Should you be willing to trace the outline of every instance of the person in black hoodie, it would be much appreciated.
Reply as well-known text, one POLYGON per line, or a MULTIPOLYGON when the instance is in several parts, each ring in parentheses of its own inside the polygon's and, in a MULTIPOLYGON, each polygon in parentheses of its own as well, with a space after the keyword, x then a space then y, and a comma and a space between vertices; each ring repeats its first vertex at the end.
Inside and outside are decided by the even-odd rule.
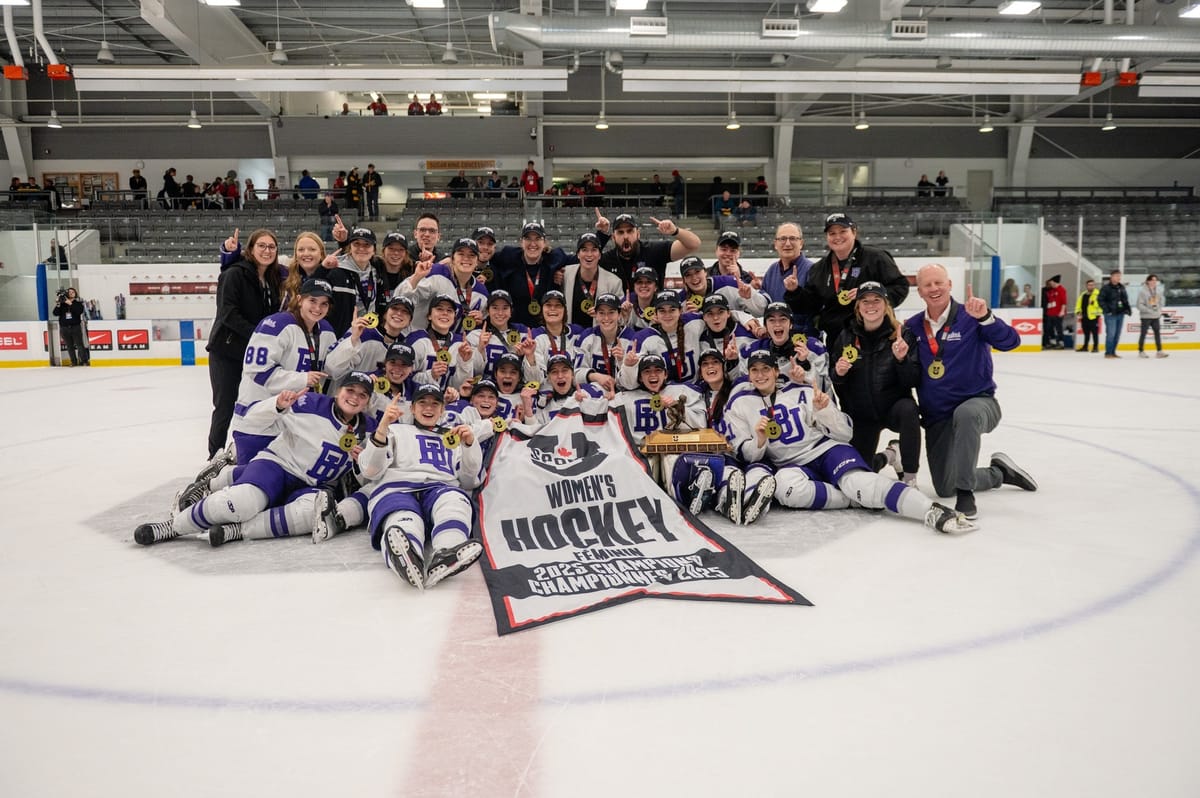
POLYGON ((72 286, 59 294, 52 314, 59 318, 61 335, 66 344, 72 367, 77 366, 90 366, 90 353, 87 345, 86 334, 82 323, 86 315, 86 309, 83 303, 78 297, 75 289, 72 286))
POLYGON ((830 347, 831 356, 837 357, 831 376, 842 410, 853 420, 853 435, 850 442, 877 471, 889 464, 896 467, 902 481, 909 486, 914 486, 920 463, 921 433, 919 411, 912 392, 920 381, 921 369, 914 335, 897 321, 885 288, 881 283, 872 281, 858 285, 854 315, 830 347), (885 428, 898 431, 899 441, 888 446, 890 453, 876 454, 880 433, 885 428))
POLYGON ((241 378, 242 364, 251 334, 263 318, 278 311, 280 303, 281 269, 277 259, 279 241, 273 232, 259 228, 251 234, 242 258, 221 271, 218 278, 216 300, 217 310, 208 341, 210 383, 212 387, 213 409, 208 440, 209 459, 224 449, 241 378))
POLYGON ((908 295, 909 281, 900 271, 891 255, 883 249, 867 246, 858 241, 856 225, 846 213, 838 212, 826 216, 824 228, 829 252, 809 270, 806 282, 794 290, 785 292, 784 300, 798 313, 810 318, 815 316, 817 325, 825 334, 827 343, 834 342, 853 316, 857 287, 867 282, 874 281, 882 284, 892 307, 898 307, 908 295))

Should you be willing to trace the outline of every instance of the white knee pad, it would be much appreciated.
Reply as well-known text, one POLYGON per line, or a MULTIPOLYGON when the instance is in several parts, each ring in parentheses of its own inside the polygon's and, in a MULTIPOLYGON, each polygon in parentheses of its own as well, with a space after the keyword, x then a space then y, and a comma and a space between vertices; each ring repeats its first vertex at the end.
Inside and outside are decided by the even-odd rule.
POLYGON ((312 532, 315 515, 315 492, 308 492, 281 507, 272 507, 242 523, 242 534, 245 539, 264 539, 295 535, 310 536, 312 532))
POLYGON ((260 513, 266 508, 268 501, 266 494, 259 488, 250 483, 234 485, 212 494, 189 508, 176 514, 173 520, 173 529, 181 534, 198 534, 218 524, 244 521, 252 518, 260 513))
POLYGON ((932 504, 931 500, 915 488, 908 487, 882 474, 857 470, 848 472, 839 480, 839 486, 851 499, 865 507, 876 509, 885 509, 914 519, 923 520, 926 512, 932 504))
POLYGON ((461 493, 448 491, 439 496, 433 506, 430 520, 432 524, 430 541, 434 549, 450 548, 466 541, 470 536, 473 517, 473 508, 468 498, 461 493))
POLYGON ((801 509, 842 509, 850 506, 849 498, 836 487, 827 483, 813 481, 800 468, 786 467, 778 470, 775 475, 776 483, 775 499, 783 506, 801 509))

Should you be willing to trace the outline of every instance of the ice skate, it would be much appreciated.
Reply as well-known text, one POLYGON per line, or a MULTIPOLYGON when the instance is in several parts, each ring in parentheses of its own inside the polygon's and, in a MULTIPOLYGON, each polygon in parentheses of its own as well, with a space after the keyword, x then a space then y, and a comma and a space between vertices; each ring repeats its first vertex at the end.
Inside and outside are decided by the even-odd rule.
POLYGON ((346 523, 337 509, 337 504, 332 491, 327 488, 318 492, 315 498, 315 515, 312 534, 312 540, 314 544, 326 541, 333 537, 346 531, 346 523))
POLYGON ((694 515, 698 515, 705 507, 713 493, 713 473, 709 465, 699 465, 694 479, 689 487, 691 494, 691 499, 688 505, 689 512, 694 515))
POLYGON ((939 503, 934 503, 927 512, 925 518, 925 526, 945 534, 957 534, 975 531, 980 527, 976 524, 962 515, 939 503))
POLYGON ((752 523, 768 508, 776 490, 776 481, 773 476, 769 475, 751 489, 744 502, 741 524, 748 525, 752 523))
POLYGON ((410 584, 420 590, 424 590, 423 567, 422 559, 405 533, 399 526, 390 526, 385 532, 383 544, 384 557, 388 567, 410 584))
POLYGON ((179 533, 172 530, 172 523, 168 522, 155 522, 139 525, 134 532, 134 539, 136 543, 146 546, 162 541, 178 537, 179 533))
POLYGON ((1001 452, 997 452, 992 455, 990 465, 1000 470, 1003 480, 1003 484, 1016 486, 1027 491, 1037 491, 1037 483, 1029 473, 1022 469, 1007 455, 1001 452))
POLYGON ((215 454, 193 480, 193 484, 202 482, 208 484, 226 466, 236 463, 235 444, 231 442, 225 449, 215 454))
POLYGON ((738 525, 742 524, 743 510, 743 503, 745 488, 745 474, 739 470, 732 470, 728 476, 725 488, 726 493, 724 514, 729 520, 738 525))
POLYGON ((183 511, 199 502, 211 493, 210 481, 211 477, 202 479, 199 478, 177 493, 171 508, 172 513, 183 511))
POLYGON ((209 529, 209 541, 211 546, 215 548, 223 545, 228 542, 244 540, 240 523, 227 523, 214 526, 209 529))
POLYGON ((442 581, 466 569, 481 556, 483 549, 482 545, 478 540, 470 539, 456 546, 445 549, 436 549, 433 553, 429 563, 428 571, 424 580, 425 588, 430 588, 442 581))

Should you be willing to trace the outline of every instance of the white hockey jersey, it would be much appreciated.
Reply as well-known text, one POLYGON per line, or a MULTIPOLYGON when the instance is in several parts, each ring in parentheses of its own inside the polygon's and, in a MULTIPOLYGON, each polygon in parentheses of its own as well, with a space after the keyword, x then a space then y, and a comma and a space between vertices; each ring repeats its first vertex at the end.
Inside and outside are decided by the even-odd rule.
POLYGON ((279 412, 273 399, 256 403, 242 418, 247 433, 275 436, 269 445, 255 456, 254 460, 265 459, 277 463, 289 473, 311 486, 334 485, 354 465, 348 449, 356 445, 367 446, 366 439, 376 429, 375 420, 361 413, 350 426, 340 421, 335 414, 334 397, 310 392, 301 396, 289 409, 279 412), (353 435, 354 444, 346 448, 343 437, 353 435))
POLYGON ((465 342, 461 335, 457 333, 442 336, 428 330, 418 330, 410 335, 405 342, 413 348, 415 357, 413 379, 418 384, 433 384, 443 388, 448 387, 458 388, 468 379, 474 376, 474 357, 463 359, 461 355, 461 349, 465 342), (434 377, 431 371, 441 352, 447 352, 449 356, 447 372, 440 379, 434 377))
POLYGON ((413 329, 424 329, 427 324, 429 303, 434 296, 441 294, 455 296, 459 299, 460 309, 453 327, 453 332, 461 332, 461 318, 473 310, 478 310, 486 314, 488 291, 482 284, 472 279, 465 288, 459 286, 448 264, 435 263, 428 274, 413 289, 410 278, 403 280, 396 289, 395 295, 410 297, 414 304, 412 324, 413 329))
POLYGON ((456 446, 448 447, 443 439, 445 429, 428 430, 416 425, 404 425, 392 424, 388 430, 388 444, 382 447, 369 440, 359 458, 358 466, 371 496, 387 490, 417 490, 437 484, 453 485, 470 491, 479 486, 483 459, 481 446, 478 441, 470 445, 460 441, 456 446))
MULTIPOLYGON (((610 408, 619 408, 626 418, 634 445, 640 446, 646 435, 664 428, 668 425, 668 409, 664 407, 656 410, 652 406, 652 393, 639 387, 632 390, 621 391, 608 403, 610 408)), ((684 413, 683 422, 687 427, 699 429, 707 426, 705 411, 700 395, 693 387, 686 385, 668 384, 658 393, 662 396, 668 396, 683 404, 684 413)))
POLYGON ((824 410, 814 411, 812 407, 813 386, 790 382, 777 389, 771 397, 763 396, 747 381, 742 381, 733 390, 724 412, 724 430, 737 458, 746 463, 765 461, 777 466, 807 463, 837 444, 848 442, 852 434, 852 422, 831 402, 824 410), (761 417, 769 417, 781 427, 779 437, 767 440, 766 446, 758 446, 754 431, 761 417))
POLYGON ((259 323, 251 337, 245 352, 241 380, 232 425, 233 431, 248 432, 243 426, 243 417, 251 405, 264 399, 273 397, 283 390, 300 391, 308 385, 308 371, 325 371, 326 358, 335 345, 337 339, 331 326, 324 319, 317 324, 315 334, 310 336, 300 325, 293 314, 285 312, 267 316, 259 323))
POLYGON ((609 346, 605 341, 598 327, 592 327, 581 333, 577 343, 576 366, 576 384, 582 385, 588 382, 588 373, 594 370, 600 373, 612 376, 621 384, 620 372, 623 367, 622 358, 615 357, 613 353, 614 346, 623 352, 628 351, 634 344, 634 332, 628 328, 618 334, 613 346, 609 346))
POLYGON ((411 325, 394 338, 388 335, 381 329, 365 329, 357 343, 352 340, 351 333, 347 332, 328 355, 325 370, 334 380, 352 371, 376 372, 382 369, 388 348, 392 343, 403 342, 414 331, 411 325))

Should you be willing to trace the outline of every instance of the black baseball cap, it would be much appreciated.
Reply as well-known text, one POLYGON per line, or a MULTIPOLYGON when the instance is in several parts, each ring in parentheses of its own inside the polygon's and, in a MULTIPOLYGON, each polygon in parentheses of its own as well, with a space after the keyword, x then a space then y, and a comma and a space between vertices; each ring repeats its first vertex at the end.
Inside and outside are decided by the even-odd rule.
POLYGON ((582 249, 585 245, 590 244, 594 245, 598 248, 600 248, 600 240, 598 235, 593 232, 586 232, 578 236, 576 250, 578 251, 582 249))
POLYGON ((390 245, 397 244, 407 248, 407 237, 402 233, 397 231, 393 231, 386 234, 383 241, 382 248, 385 249, 390 245))
POLYGON ((415 307, 412 299, 406 296, 397 295, 393 295, 386 304, 385 310, 395 307, 402 307, 406 309, 410 315, 413 315, 415 307))
POLYGON ((408 365, 413 365, 415 361, 415 352, 412 347, 404 343, 397 342, 392 344, 388 349, 385 356, 385 361, 398 360, 408 365))
POLYGON ((677 308, 681 308, 682 304, 677 293, 671 289, 657 292, 652 301, 652 306, 657 309, 662 307, 669 306, 677 308))
POLYGON ((647 370, 651 368, 658 368, 666 371, 667 365, 665 359, 660 355, 656 353, 641 355, 637 368, 637 372, 639 377, 647 370))
POLYGON ((498 289, 488 294, 488 303, 489 307, 493 302, 499 301, 508 303, 510 307, 513 306, 513 301, 511 295, 508 291, 502 289, 498 289))
POLYGON ((715 308, 720 308, 729 310, 729 303, 725 296, 718 294, 710 294, 704 298, 701 307, 701 312, 705 313, 709 310, 715 308))
POLYGON ((475 230, 471 237, 472 238, 477 241, 483 238, 490 238, 494 244, 498 240, 493 228, 486 226, 481 226, 475 230))
POLYGON ((658 281, 658 275, 654 268, 646 266, 636 268, 632 275, 632 283, 642 279, 648 280, 657 283, 658 281))
POLYGON ((337 387, 338 390, 350 386, 360 386, 364 388, 369 395, 374 392, 374 378, 366 373, 357 371, 353 371, 348 373, 338 380, 337 387))
POLYGON ((530 235, 535 235, 544 238, 546 237, 545 228, 541 223, 535 222, 528 222, 522 227, 521 236, 523 238, 530 235))
POLYGON ((680 274, 685 275, 689 272, 695 270, 705 270, 704 262, 699 257, 693 256, 689 256, 682 259, 679 264, 680 274))
POLYGON ((718 360, 723 364, 724 362, 724 357, 723 353, 715 349, 709 348, 701 352, 697 360, 697 365, 702 364, 706 359, 710 358, 718 360))
POLYGON ((495 374, 501 366, 507 365, 516 368, 520 373, 522 364, 520 355, 510 352, 504 352, 496 358, 493 364, 492 373, 495 374))
POLYGON ((500 392, 496 382, 492 379, 485 377, 474 382, 471 387, 471 396, 481 390, 489 390, 498 397, 500 392))
POLYGON ((792 320, 793 316, 790 306, 783 302, 772 302, 767 305, 763 315, 764 319, 773 315, 782 315, 792 320))
POLYGON ((885 287, 880 283, 876 281, 869 281, 859 285, 857 288, 856 301, 866 295, 872 294, 880 297, 887 301, 888 297, 885 287))
POLYGON ((843 212, 837 212, 827 215, 824 225, 824 231, 828 232, 831 227, 836 226, 843 226, 851 229, 855 229, 856 225, 849 215, 843 212))
POLYGON ((351 230, 346 242, 348 244, 357 240, 366 241, 373 245, 377 244, 375 232, 369 228, 363 227, 356 227, 351 230))
POLYGON ((638 225, 635 217, 631 214, 627 213, 622 213, 616 217, 613 223, 613 228, 614 230, 623 225, 628 225, 637 229, 638 225))
POLYGON ((458 298, 451 294, 445 293, 436 293, 430 300, 428 308, 432 309, 442 302, 449 302, 456 310, 461 306, 458 298))
POLYGON ((595 307, 598 308, 602 306, 606 306, 620 311, 622 301, 617 295, 609 293, 599 294, 595 301, 595 307))
POLYGON ((439 386, 431 384, 422 384, 415 389, 412 400, 414 404, 424 398, 433 398, 443 405, 445 402, 444 390, 439 386))
POLYGON ((776 356, 767 349, 760 349, 750 353, 747 357, 747 368, 756 363, 763 363, 772 367, 778 369, 778 361, 776 356))
POLYGON ((566 307, 566 299, 564 294, 560 291, 551 289, 545 292, 542 297, 541 304, 544 306, 551 302, 557 302, 566 307))
POLYGON ((468 249, 478 256, 479 252, 479 249, 475 239, 467 237, 464 237, 457 239, 452 249, 452 253, 456 252, 461 249, 468 249))
POLYGON ((722 233, 717 240, 717 246, 727 245, 740 249, 740 242, 741 244, 740 234, 735 231, 729 230, 722 233))
POLYGON ((547 360, 546 368, 547 373, 556 365, 565 365, 568 367, 573 369, 574 365, 572 358, 567 354, 559 352, 551 355, 547 360))
POLYGON ((330 283, 324 279, 314 278, 309 278, 304 281, 299 290, 299 296, 305 296, 333 298, 333 289, 330 283))

